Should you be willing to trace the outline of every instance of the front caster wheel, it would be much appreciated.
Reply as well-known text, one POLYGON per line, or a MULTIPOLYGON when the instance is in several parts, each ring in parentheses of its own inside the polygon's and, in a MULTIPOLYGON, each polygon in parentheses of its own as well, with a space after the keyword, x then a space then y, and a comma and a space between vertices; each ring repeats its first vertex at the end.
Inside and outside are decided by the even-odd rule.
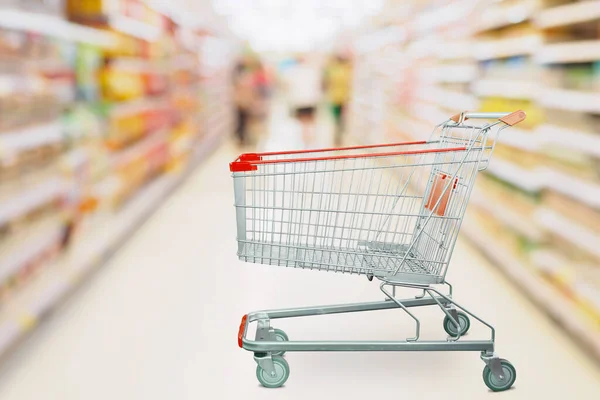
POLYGON ((286 360, 279 356, 272 356, 274 367, 274 373, 273 375, 267 372, 257 364, 256 374, 257 378, 261 385, 267 388, 277 388, 282 386, 287 380, 289 376, 290 372, 289 366, 286 360))
MULTIPOLYGON (((283 342, 289 341, 289 339, 287 335, 283 330, 279 329, 274 329, 274 333, 276 341, 283 342)), ((282 356, 286 353, 283 349, 282 351, 274 352, 271 354, 274 356, 282 356)))
MULTIPOLYGON (((465 335, 468 331, 470 327, 470 319, 466 314, 462 312, 458 312, 458 322, 460 326, 460 336, 465 335)), ((444 319, 443 324, 444 329, 449 336, 455 337, 459 336, 457 327, 451 319, 447 315, 444 319)))
POLYGON ((483 378, 484 382, 488 388, 495 392, 507 390, 511 388, 514 383, 516 379, 516 370, 514 366, 507 360, 501 359, 500 361, 502 369, 502 378, 495 376, 492 372, 491 368, 486 365, 483 371, 483 378))

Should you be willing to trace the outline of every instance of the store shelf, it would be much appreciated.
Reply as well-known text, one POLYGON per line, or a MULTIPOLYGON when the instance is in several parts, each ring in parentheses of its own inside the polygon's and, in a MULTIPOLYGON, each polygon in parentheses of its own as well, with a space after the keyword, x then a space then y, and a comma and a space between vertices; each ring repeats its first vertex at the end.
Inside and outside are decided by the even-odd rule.
POLYGON ((195 69, 199 70, 199 61, 197 56, 190 54, 184 54, 176 56, 171 63, 171 67, 175 70, 186 70, 195 69))
POLYGON ((544 180, 547 187, 560 193, 584 203, 594 208, 600 209, 600 184, 593 182, 584 180, 576 176, 559 171, 550 169, 546 169, 541 173, 545 176, 544 180))
POLYGON ((520 188, 529 192, 535 192, 540 190, 543 186, 543 179, 541 174, 536 170, 527 170, 507 161, 495 157, 486 170, 500 179, 512 184, 520 188))
POLYGON ((165 143, 168 135, 168 130, 163 129, 153 133, 128 147, 116 153, 112 154, 110 164, 117 168, 122 167, 131 163, 138 159, 161 143, 165 143))
POLYGON ((109 25, 114 29, 122 33, 144 40, 152 42, 157 41, 161 34, 161 30, 158 26, 154 26, 137 20, 123 15, 113 15, 109 17, 109 25))
POLYGON ((572 129, 549 124, 544 124, 537 128, 537 132, 539 137, 543 138, 545 143, 557 145, 577 150, 583 153, 592 155, 596 157, 600 158, 600 135, 596 134, 579 131, 572 129))
POLYGON ((534 21, 536 25, 542 28, 551 28, 579 23, 600 19, 600 1, 596 0, 591 0, 589 1, 577 2, 548 9, 540 11, 535 17, 534 21))
POLYGON ((445 65, 427 69, 420 73, 421 77, 437 82, 460 83, 470 82, 476 78, 477 74, 477 66, 474 64, 457 64, 453 65, 445 65))
POLYGON ((33 260, 37 258, 52 247, 58 245, 61 241, 63 233, 63 226, 60 224, 55 224, 52 226, 48 226, 42 229, 36 231, 26 237, 19 246, 15 247, 12 251, 5 253, 0 253, 0 283, 4 282, 10 277, 15 274, 24 266, 28 264, 33 260))
MULTIPOLYGON (((536 61, 543 64, 560 63, 575 63, 592 62, 600 60, 600 40, 586 40, 581 41, 553 44, 548 44, 540 47, 540 48, 535 55, 536 61)), ((600 5, 598 7, 600 10, 600 5)))
POLYGON ((593 231, 579 225, 568 218, 561 215, 552 210, 543 207, 536 212, 536 219, 540 225, 556 235, 600 258, 600 235, 593 231))
POLYGON ((134 231, 139 227, 158 206, 189 174, 220 142, 221 136, 207 137, 196 151, 191 162, 183 173, 164 175, 139 192, 122 210, 107 221, 102 228, 88 237, 78 246, 63 256, 54 265, 49 265, 11 300, 0 312, 0 354, 4 353, 35 326, 62 299, 75 288, 87 274, 107 260, 134 231))
POLYGON ((475 45, 474 54, 476 59, 481 60, 488 60, 492 59, 503 58, 533 54, 542 43, 542 37, 539 35, 531 35, 527 36, 506 39, 480 41, 475 45))
POLYGON ((201 17, 194 13, 190 13, 187 8, 182 8, 180 4, 175 2, 166 2, 163 0, 147 0, 146 3, 151 9, 161 14, 169 16, 180 25, 186 28, 193 29, 198 29, 202 26, 200 23, 201 17))
POLYGON ((170 104, 170 99, 166 97, 143 97, 145 98, 136 99, 121 103, 113 104, 110 109, 110 112, 113 117, 120 117, 137 114, 161 108, 167 108, 170 104))
POLYGON ((433 129, 432 125, 410 118, 402 118, 399 129, 404 135, 409 137, 413 140, 427 140, 430 136, 433 129))
POLYGON ((536 304, 576 338, 580 340, 585 346, 590 349, 595 357, 600 357, 600 332, 597 327, 587 322, 586 318, 578 308, 560 292, 545 281, 515 257, 497 245, 495 240, 472 221, 465 221, 462 226, 461 232, 465 234, 475 246, 494 262, 514 283, 521 287, 524 293, 533 300, 536 304))
MULTIPOLYGON (((550 232, 561 231, 560 242, 574 241, 581 234, 584 248, 599 256, 600 236, 582 224, 551 215, 542 225, 535 215, 541 204, 552 204, 554 194, 559 193, 579 203, 600 210, 600 184, 592 178, 581 178, 575 169, 549 170, 538 157, 559 158, 561 149, 593 168, 592 157, 600 159, 600 137, 593 128, 594 117, 584 113, 600 114, 600 94, 587 80, 593 80, 597 71, 590 65, 571 65, 600 61, 600 40, 594 32, 600 17, 600 0, 572 1, 567 5, 545 10, 551 3, 536 1, 521 1, 467 2, 476 8, 459 23, 447 23, 430 15, 443 15, 442 5, 429 1, 410 11, 410 24, 419 23, 426 28, 411 31, 405 47, 405 59, 397 63, 404 80, 378 82, 378 86, 394 88, 402 94, 380 106, 395 111, 377 116, 378 121, 368 121, 376 104, 365 102, 355 114, 357 133, 374 124, 387 126, 404 138, 422 139, 431 131, 420 128, 441 114, 451 115, 466 110, 509 111, 513 103, 528 111, 528 123, 502 131, 498 138, 496 152, 484 173, 490 178, 501 180, 510 191, 527 192, 526 197, 535 197, 540 202, 528 203, 529 212, 507 203, 491 193, 475 190, 470 200, 480 213, 503 223, 506 228, 529 242, 542 245, 550 232), (587 22, 593 23, 560 29, 544 29, 587 22), (586 132, 573 130, 578 121, 586 132), (554 152, 542 150, 552 144, 554 152), (553 87, 552 81, 565 81, 553 87)), ((521 284, 525 291, 531 291, 542 307, 559 320, 583 342, 591 343, 600 358, 600 329, 592 333, 588 323, 594 320, 586 301, 598 295, 582 296, 580 304, 562 294, 572 289, 557 283, 555 287, 551 280, 578 275, 578 266, 565 263, 555 278, 544 275, 514 254, 498 245, 502 240, 502 232, 486 234, 484 219, 479 230, 471 234, 486 253, 521 284)), ((368 95, 374 85, 368 73, 357 77, 359 94, 368 95)), ((375 51, 359 60, 369 72, 369 65, 382 62, 382 51, 375 51)), ((571 246, 557 246, 551 250, 566 256, 571 246)), ((561 159, 551 162, 545 164, 561 165, 561 159)), ((364 142, 373 141, 374 131, 364 142)))
POLYGON ((508 206, 489 198, 481 190, 474 190, 470 199, 471 203, 486 211, 495 218, 519 232, 529 239, 536 241, 540 240, 543 234, 541 229, 535 224, 533 224, 521 215, 517 213, 508 206))
POLYGON ((473 56, 473 51, 475 43, 469 40, 462 41, 453 41, 444 43, 444 45, 437 49, 437 54, 440 59, 445 60, 450 60, 471 59, 473 56))
MULTIPOLYGON (((532 252, 530 257, 531 263, 544 275, 550 277, 552 283, 558 286, 559 290, 566 291, 570 297, 578 307, 582 307, 584 311, 583 320, 590 318, 592 324, 599 327, 597 323, 600 312, 600 288, 590 281, 586 275, 576 274, 568 274, 568 277, 564 276, 567 268, 579 263, 570 259, 554 249, 548 248, 543 248, 532 252)), ((587 269, 585 264, 577 265, 584 270, 587 269)))
POLYGON ((540 91, 538 100, 544 107, 573 111, 596 113, 600 113, 600 93, 596 92, 588 92, 554 88, 545 88, 540 91))
POLYGON ((185 155, 192 148, 193 142, 191 138, 187 137, 184 137, 179 139, 171 145, 170 152, 171 157, 176 158, 185 155))
POLYGON ((539 86, 534 82, 521 81, 505 79, 482 79, 477 81, 473 85, 473 90, 476 95, 483 97, 501 97, 515 99, 532 99, 536 98, 536 94, 539 86))
POLYGON ((448 119, 450 115, 441 111, 437 106, 429 104, 416 104, 413 110, 413 116, 417 118, 421 121, 428 123, 431 130, 436 125, 448 119))
POLYGON ((391 26, 372 33, 365 37, 357 43, 357 51, 360 53, 365 53, 373 51, 389 45, 401 45, 406 39, 406 31, 399 27, 391 26))
POLYGON ((479 32, 496 29, 524 22, 532 16, 536 9, 536 4, 532 1, 524 1, 524 2, 506 7, 489 7, 482 13, 478 17, 475 23, 476 29, 479 32))
POLYGON ((458 111, 471 110, 477 109, 479 105, 478 99, 474 96, 468 93, 464 93, 435 87, 425 87, 419 90, 418 95, 419 98, 428 102, 442 106, 450 110, 458 111))
POLYGON ((116 58, 111 58, 111 68, 127 71, 136 72, 158 74, 164 74, 168 71, 166 63, 162 61, 152 60, 140 58, 128 57, 118 57, 116 58))
POLYGON ((415 34, 418 36, 424 36, 433 32, 439 28, 448 24, 452 24, 459 23, 463 18, 467 18, 473 9, 473 2, 467 1, 457 1, 439 5, 436 7, 432 7, 422 12, 415 15, 411 20, 411 34, 415 34))
MULTIPOLYGON (((55 120, 0 133, 0 157, 7 168, 6 173, 16 178, 1 184, 0 207, 0 225, 11 224, 0 244, 0 280, 4 281, 0 311, 0 354, 16 342, 68 293, 75 288, 83 277, 112 254, 205 155, 224 137, 196 131, 201 117, 204 124, 207 117, 203 83, 211 83, 213 90, 225 94, 228 82, 228 63, 232 54, 224 54, 217 66, 211 57, 224 43, 213 39, 213 47, 209 50, 200 24, 183 26, 177 21, 167 21, 151 9, 135 19, 113 12, 90 14, 89 8, 75 1, 67 12, 70 18, 94 27, 88 27, 54 16, 0 7, 0 28, 5 30, 10 54, 20 51, 22 56, 43 57, 43 61, 23 63, 20 57, 7 57, 7 80, 17 94, 31 79, 20 75, 30 69, 52 80, 49 87, 60 95, 60 102, 44 95, 53 93, 36 91, 20 110, 24 113, 35 113, 42 102, 56 108, 55 120), (68 152, 52 162, 52 169, 44 167, 56 151, 31 152, 18 158, 10 158, 18 153, 68 140, 68 152), (62 242, 65 232, 65 205, 70 217, 81 223, 66 249, 62 242), (177 100, 177 88, 183 89, 198 100, 188 107, 177 100), (213 81, 199 82, 200 71, 212 64, 213 81), (173 117, 181 118, 182 124, 176 127, 161 127, 173 117), (128 84, 112 96, 108 91, 95 89, 128 84), (28 33, 17 37, 18 42, 11 46, 12 30, 28 33), (88 208, 88 199, 97 201, 98 206, 92 213, 88 208), (178 137, 189 122, 191 127, 184 137, 178 137), (144 136, 133 137, 140 129, 145 127, 144 136), (113 145, 118 141, 127 146, 117 149, 113 145), (151 43, 163 38, 167 39, 163 45, 151 43), (193 84, 182 84, 183 79, 196 80, 193 84), (94 137, 84 143, 74 138, 94 137), (111 67, 128 74, 110 73, 111 67), (81 92, 88 100, 72 97, 81 92), (77 72, 70 65, 77 59, 77 72), (165 29, 171 22, 175 24, 172 30, 165 29)), ((219 110, 220 131, 230 120, 219 110)), ((190 22, 190 18, 178 16, 177 20, 190 22)), ((39 120, 23 115, 19 120, 39 120)))
POLYGON ((0 11, 0 27, 8 29, 21 30, 50 36, 68 41, 85 43, 105 47, 110 47, 116 45, 116 39, 109 33, 68 22, 57 17, 35 13, 23 11, 5 9, 0 11))
POLYGON ((0 134, 0 156, 16 154, 22 151, 41 146, 62 141, 64 137, 63 127, 61 121, 55 121, 50 123, 24 128, 13 131, 0 134))
POLYGON ((510 127, 510 128, 501 132, 498 141, 502 145, 507 145, 521 150, 533 152, 537 152, 540 148, 545 138, 536 131, 532 132, 523 130, 515 127, 510 127))
POLYGON ((46 181, 31 188, 27 188, 22 192, 14 196, 4 197, 0 203, 0 225, 26 214, 30 211, 57 198, 66 193, 66 185, 64 181, 58 178, 54 178, 46 181))

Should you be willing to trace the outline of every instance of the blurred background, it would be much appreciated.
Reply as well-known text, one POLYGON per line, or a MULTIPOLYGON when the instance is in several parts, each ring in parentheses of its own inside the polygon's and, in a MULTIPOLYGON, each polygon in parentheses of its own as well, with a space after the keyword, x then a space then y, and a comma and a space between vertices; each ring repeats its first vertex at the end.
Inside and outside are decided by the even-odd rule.
MULTIPOLYGON (((427 139, 434 125, 461 111, 527 111, 528 120, 504 134, 488 170, 478 178, 462 231, 472 254, 481 254, 561 330, 596 367, 600 358, 600 23, 600 0, 351 0, 171 0, 0 0, 0 353, 7 354, 94 271, 104 263, 185 179, 201 169, 211 154, 251 151, 427 139)), ((221 190, 204 188, 194 195, 210 197, 221 190)), ((234 215, 229 202, 219 213, 234 215)), ((231 200, 229 179, 222 192, 231 200)))

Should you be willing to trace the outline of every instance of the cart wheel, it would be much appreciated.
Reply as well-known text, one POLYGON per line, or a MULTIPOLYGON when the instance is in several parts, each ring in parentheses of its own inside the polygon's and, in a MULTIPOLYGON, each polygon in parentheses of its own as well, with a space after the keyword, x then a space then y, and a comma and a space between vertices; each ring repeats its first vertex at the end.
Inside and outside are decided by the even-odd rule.
POLYGON ((272 356, 275 372, 274 376, 268 373, 258 365, 256 370, 256 374, 257 378, 261 385, 267 388, 277 388, 282 386, 286 382, 288 378, 290 373, 290 369, 288 364, 286 360, 279 356, 272 356))
POLYGON ((501 379, 495 376, 487 364, 484 368, 483 373, 483 378, 484 382, 488 388, 495 392, 507 390, 511 388, 514 383, 516 379, 516 370, 512 364, 506 360, 502 359, 500 360, 502 368, 503 378, 501 379))
MULTIPOLYGON (((470 320, 466 314, 462 312, 458 312, 458 322, 460 326, 460 334, 461 336, 467 333, 470 327, 470 320)), ((447 334, 453 337, 458 337, 457 327, 447 315, 443 322, 443 327, 447 334)))
MULTIPOLYGON (((276 338, 276 341, 285 342, 285 341, 289 341, 289 339, 287 335, 283 330, 279 329, 274 329, 274 333, 276 338)), ((272 353, 273 356, 282 356, 284 355, 286 351, 282 350, 283 351, 273 352, 272 353)))

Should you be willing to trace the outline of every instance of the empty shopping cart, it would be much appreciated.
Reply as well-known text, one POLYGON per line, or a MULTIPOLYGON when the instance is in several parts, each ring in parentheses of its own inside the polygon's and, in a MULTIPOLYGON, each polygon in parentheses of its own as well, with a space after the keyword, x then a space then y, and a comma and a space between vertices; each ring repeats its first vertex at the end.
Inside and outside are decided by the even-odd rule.
POLYGON ((289 366, 282 354, 293 351, 479 351, 485 364, 483 378, 486 385, 494 391, 507 390, 516 380, 516 371, 512 364, 494 354, 495 331, 492 326, 453 300, 452 287, 446 280, 448 267, 477 173, 487 167, 500 131, 525 119, 523 110, 511 113, 461 113, 436 126, 429 140, 388 144, 312 150, 243 154, 230 164, 234 183, 238 254, 242 261, 319 271, 364 275, 370 280, 377 278, 387 299, 374 302, 253 312, 242 318, 238 339, 240 347, 253 352, 257 365, 257 378, 263 386, 272 388, 282 386, 289 377, 289 366), (272 319, 389 309, 400 308, 415 321, 415 336, 401 341, 293 341, 282 331, 271 327, 272 319), (443 327, 448 335, 445 340, 420 341, 420 321, 409 308, 437 304, 444 314, 443 327), (470 326, 470 316, 491 329, 489 340, 463 340, 470 326), (420 294, 410 299, 396 299, 396 287, 416 289, 420 294), (247 339, 248 324, 257 322, 256 339, 247 339))

